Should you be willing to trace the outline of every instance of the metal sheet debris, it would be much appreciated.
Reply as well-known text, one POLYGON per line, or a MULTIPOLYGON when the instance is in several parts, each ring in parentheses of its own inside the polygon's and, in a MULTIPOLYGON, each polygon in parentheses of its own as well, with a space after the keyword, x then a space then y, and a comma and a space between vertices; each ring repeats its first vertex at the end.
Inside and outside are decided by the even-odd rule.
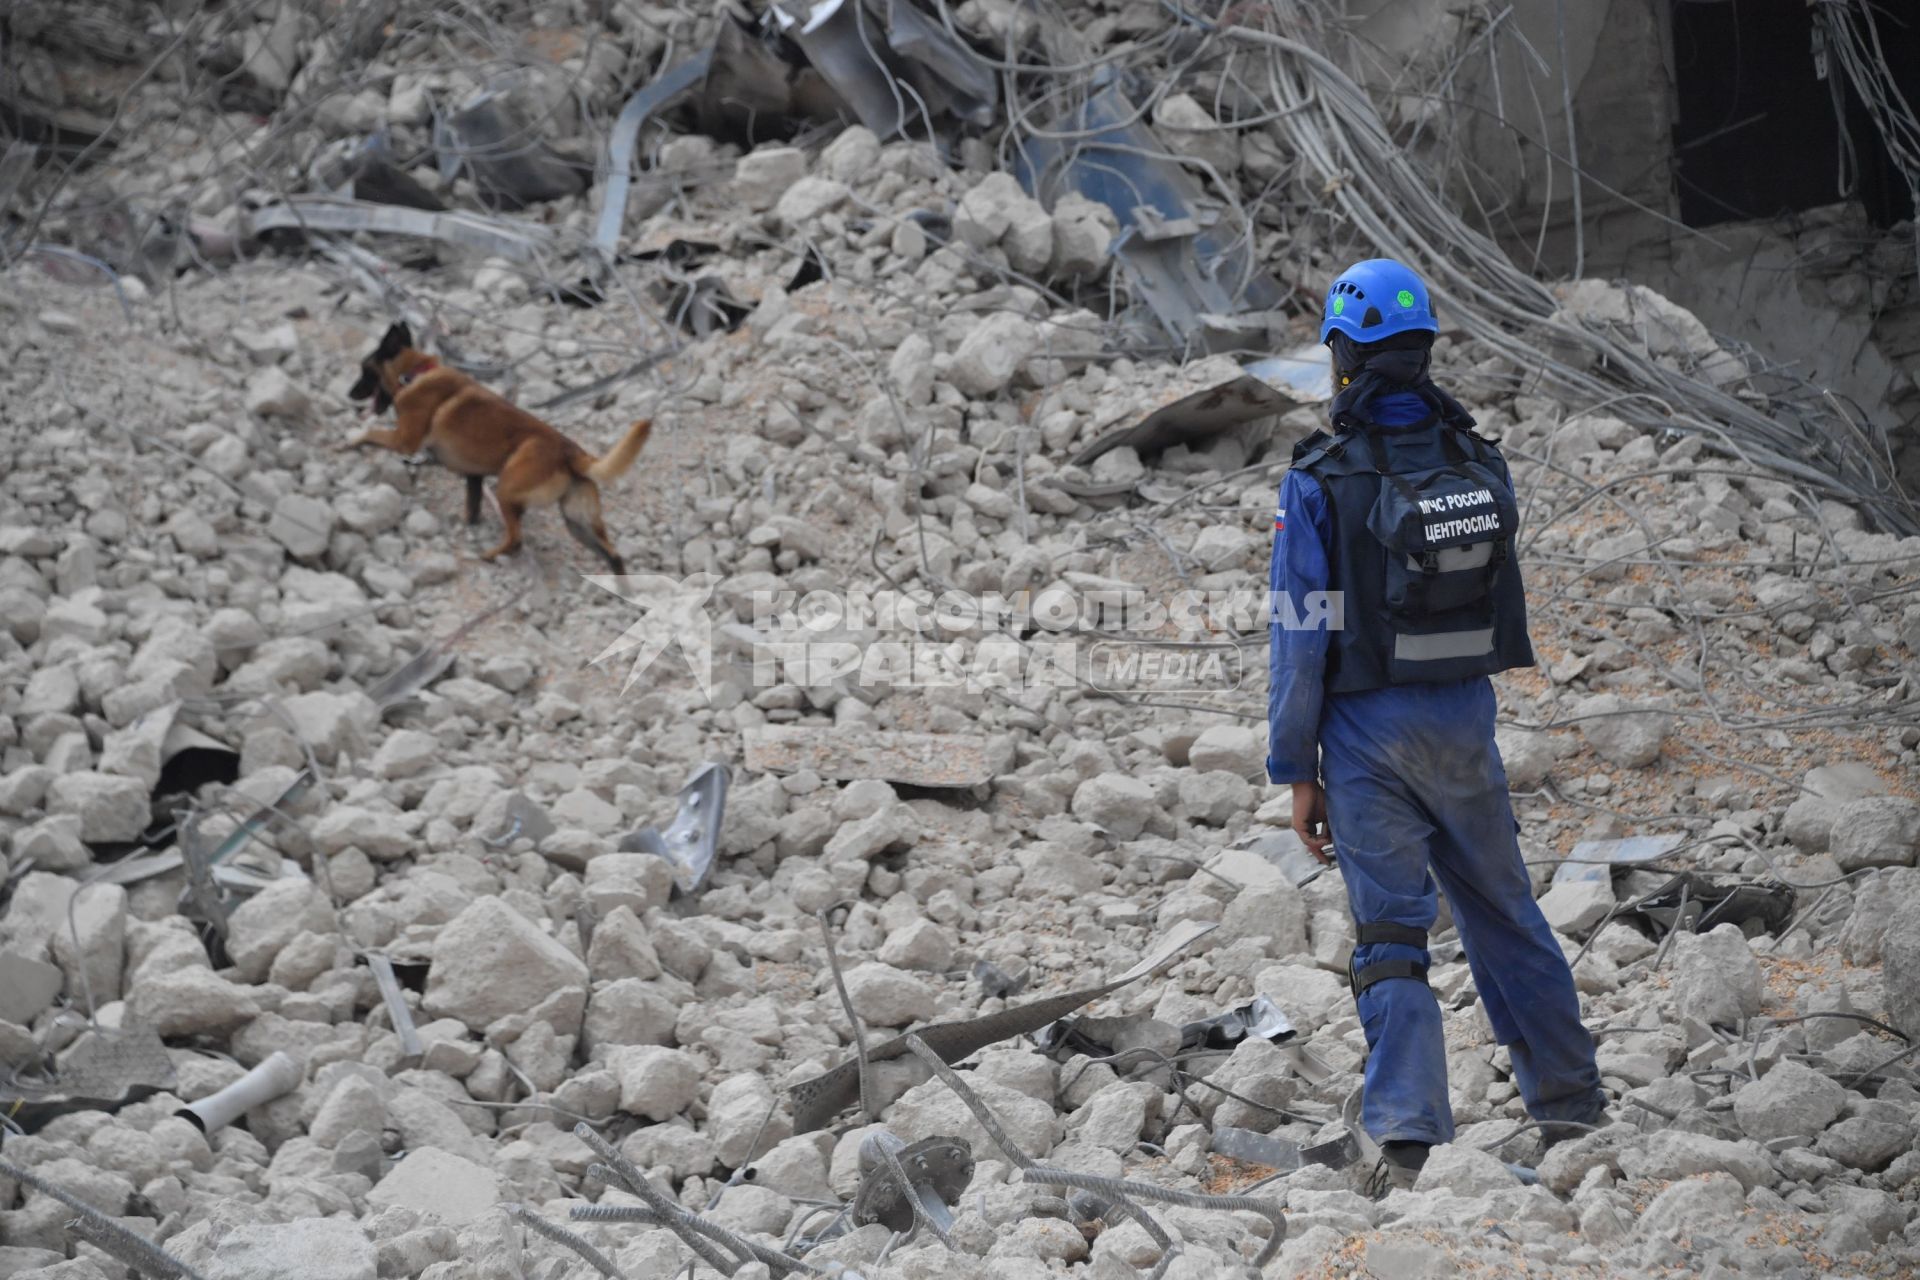
MULTIPOLYGON (((188 863, 176 843, 174 849, 123 859, 100 871, 94 882, 126 886, 179 869, 188 863)), ((228 890, 237 890, 247 894, 255 893, 277 879, 303 875, 300 865, 291 859, 279 858, 276 863, 279 869, 278 875, 259 874, 247 868, 223 864, 210 864, 209 873, 216 889, 226 898, 228 890)))
POLYGON ((1359 1140, 1352 1132, 1346 1132, 1328 1141, 1301 1149, 1302 1159, 1307 1163, 1318 1164, 1337 1169, 1348 1167, 1360 1159, 1363 1153, 1359 1140))
POLYGON ((1178 444, 1197 448, 1231 430, 1284 412, 1297 402, 1254 375, 1243 374, 1220 384, 1186 395, 1150 413, 1131 426, 1109 432, 1089 443, 1072 458, 1073 465, 1086 466, 1117 447, 1129 446, 1144 458, 1178 444))
POLYGON ((718 836, 723 822, 726 797, 730 781, 730 769, 722 763, 709 762, 701 766, 680 789, 678 813, 663 831, 650 826, 638 829, 622 839, 618 847, 621 852, 647 852, 663 857, 672 865, 676 889, 683 894, 694 894, 704 887, 715 860, 718 836))
POLYGON ((747 769, 784 775, 808 769, 826 779, 846 781, 871 777, 898 784, 934 788, 966 788, 990 782, 999 772, 992 743, 983 736, 813 727, 797 725, 764 725, 745 730, 745 761, 747 769))
MULTIPOLYGON (((225 863, 277 818, 282 818, 319 779, 318 765, 309 748, 306 765, 274 800, 258 807, 211 850, 207 850, 198 830, 204 815, 201 810, 190 811, 178 821, 175 853, 187 869, 187 885, 182 894, 183 907, 225 941, 228 914, 242 895, 257 891, 278 876, 262 876, 225 863)), ((164 862, 169 855, 160 854, 145 862, 135 879, 173 869, 164 862)), ((301 874, 297 865, 281 858, 275 865, 278 874, 301 874)))
POLYGON ((776 2, 768 11, 784 35, 793 42, 862 124, 882 138, 890 137, 910 123, 913 98, 901 92, 878 54, 880 26, 865 15, 859 0, 816 0, 799 19, 776 2))
POLYGON ((1327 348, 1317 343, 1301 345, 1286 352, 1249 363, 1244 366, 1245 372, 1303 404, 1317 404, 1330 400, 1334 393, 1331 365, 1327 348))
POLYGON ((1327 870, 1326 865, 1315 859, 1298 837, 1289 830, 1275 830, 1244 838, 1231 847, 1234 851, 1253 854, 1274 867, 1297 887, 1309 883, 1327 870))
POLYGON ((864 1138, 859 1154, 862 1178, 852 1206, 852 1220, 857 1227, 877 1222, 895 1231, 908 1231, 915 1225, 916 1214, 883 1152, 888 1152, 907 1175, 913 1196, 918 1200, 921 1211, 943 1232, 951 1225, 954 1206, 972 1179, 976 1159, 964 1138, 934 1135, 909 1144, 890 1132, 881 1131, 864 1138))
POLYGON ((1021 140, 1016 177, 1049 210, 1067 190, 1107 204, 1122 229, 1110 250, 1120 261, 1131 284, 1169 336, 1188 350, 1224 351, 1265 346, 1266 322, 1259 314, 1278 306, 1284 294, 1278 282, 1256 267, 1247 228, 1211 198, 1191 171, 1181 165, 1140 117, 1141 112, 1115 84, 1108 83, 1040 131, 1021 140))
POLYGON ((224 942, 228 929, 228 905, 220 889, 213 880, 214 857, 201 840, 198 829, 200 818, 199 813, 188 813, 178 824, 176 846, 187 871, 187 884, 182 893, 183 901, 190 909, 187 914, 208 928, 224 942))
POLYGON ((954 38, 943 25, 904 0, 793 0, 770 7, 769 16, 782 34, 796 46, 857 119, 883 140, 898 135, 922 137, 944 144, 948 116, 982 128, 991 125, 997 116, 998 86, 994 69, 965 43, 954 38))
POLYGON ((1686 837, 1679 833, 1618 839, 1579 841, 1555 870, 1552 883, 1557 884, 1580 881, 1605 881, 1610 879, 1614 868, 1659 860, 1682 843, 1686 837))
POLYGON ((1023 970, 1019 975, 1010 975, 1003 969, 989 961, 982 959, 976 961, 972 969, 972 976, 980 983, 984 998, 1003 998, 1017 994, 1024 989, 1031 977, 1031 969, 1023 970))
POLYGON ((417 1060, 424 1050, 409 1008, 405 1001, 391 961, 387 955, 369 952, 366 957, 369 968, 374 976, 393 1029, 401 1043, 404 1056, 409 1060, 417 1060))
POLYGON ((475 613, 447 635, 430 643, 401 666, 368 689, 368 696, 382 711, 403 701, 444 674, 454 663, 453 647, 482 624, 517 603, 531 588, 523 587, 501 602, 475 613))
POLYGON ((111 1028, 91 1027, 61 1055, 51 1071, 43 1074, 16 1067, 0 1084, 4 1092, 22 1101, 8 1112, 15 1123, 30 1132, 53 1117, 79 1111, 109 1111, 175 1085, 174 1064, 158 1034, 148 1027, 111 1028))
POLYGON ((443 178, 451 178, 463 168, 470 174, 481 196, 492 206, 511 212, 533 204, 579 194, 588 187, 588 171, 559 153, 539 135, 530 112, 520 109, 510 91, 486 90, 467 100, 454 116, 435 119, 435 143, 443 178))
MULTIPOLYGON (((907 1054, 909 1036, 916 1036, 946 1062, 957 1062, 984 1047, 1043 1028, 1084 1005, 1133 982, 1171 962, 1218 924, 1188 920, 1176 925, 1145 957, 1121 974, 1101 985, 1039 998, 985 1017, 959 1022, 932 1024, 868 1049, 869 1061, 883 1061, 907 1054)), ((859 1099, 859 1060, 850 1058, 817 1077, 794 1086, 790 1091, 795 1133, 806 1133, 826 1126, 836 1115, 859 1099)))
POLYGON ((888 46, 911 62, 905 74, 936 114, 946 113, 980 128, 990 127, 998 116, 999 82, 993 67, 965 44, 955 39, 945 26, 906 0, 887 0, 888 46))
POLYGON ((1796 895, 1792 888, 1783 884, 1717 884, 1710 876, 1684 871, 1653 892, 1643 897, 1623 914, 1646 921, 1660 938, 1677 929, 1703 934, 1722 924, 1733 923, 1749 938, 1779 931, 1792 918, 1796 895))
POLYGON ((1213 1131, 1209 1148, 1214 1153, 1247 1163, 1270 1168, 1282 1173, 1295 1171, 1307 1163, 1298 1144, 1279 1137, 1231 1126, 1221 1126, 1213 1131))
POLYGON ((633 177, 634 156, 641 127, 650 118, 704 82, 713 64, 715 47, 711 45, 660 74, 629 98, 611 130, 605 160, 605 177, 594 238, 595 246, 604 261, 611 262, 617 252, 633 177))
POLYGON ((335 233, 367 232, 436 240, 517 262, 531 261, 552 247, 551 231, 539 224, 453 210, 438 212, 317 195, 296 193, 241 207, 236 231, 244 239, 256 239, 261 233, 274 230, 335 233))
POLYGON ((1317 1087, 1334 1075, 1334 1069, 1303 1043, 1295 1042, 1281 1045, 1280 1052, 1294 1070, 1310 1085, 1317 1087))
POLYGON ((1294 1037, 1296 1030, 1284 1012, 1267 995, 1259 994, 1249 1003, 1212 1018, 1185 1024, 1180 1029, 1180 1049, 1229 1049, 1250 1038, 1261 1039, 1277 1044, 1286 1042, 1294 1037))

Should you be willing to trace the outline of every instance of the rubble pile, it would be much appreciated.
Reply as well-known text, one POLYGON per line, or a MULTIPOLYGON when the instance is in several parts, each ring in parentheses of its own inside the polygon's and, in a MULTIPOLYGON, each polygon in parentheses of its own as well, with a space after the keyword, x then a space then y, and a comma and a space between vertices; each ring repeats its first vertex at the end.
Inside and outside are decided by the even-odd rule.
MULTIPOLYGON (((1236 357, 1312 341, 1274 295, 1222 315, 1134 305, 1163 256, 1097 196, 1031 186, 982 139, 980 85, 888 48, 953 140, 945 150, 866 118, 743 143, 717 87, 649 118, 611 256, 593 248, 608 196, 591 157, 619 104, 691 47, 740 52, 734 20, 645 5, 469 6, 526 73, 509 95, 405 24, 325 31, 312 8, 287 1, 188 28, 200 70, 122 86, 146 134, 61 184, 0 165, 9 265, 0 288, 0 1094, 0 1275, 105 1280, 141 1266, 222 1279, 828 1273, 913 1277, 1555 1274, 1908 1274, 1920 1261, 1920 810, 1919 539, 1885 532, 1827 487, 1544 392, 1537 372, 1461 332, 1442 333, 1434 365, 1514 464, 1539 668, 1500 677, 1501 747, 1542 905, 1572 961, 1613 1107, 1607 1125, 1542 1157, 1444 912, 1430 981, 1444 1008, 1457 1141, 1435 1151, 1415 1189, 1369 1198, 1370 1145, 1354 1124, 1366 1043, 1344 977, 1354 933, 1338 871, 1302 875, 1284 789, 1265 785, 1264 616, 1160 618, 1149 637, 1230 651, 1234 680, 1174 690, 1041 676, 1046 643, 1114 634, 1105 615, 1041 616, 1011 629, 952 600, 1259 592, 1276 483, 1322 396, 1297 367, 1236 357), (642 415, 658 423, 636 469, 604 497, 629 572, 698 587, 679 611, 611 580, 541 511, 517 559, 482 563, 494 515, 467 529, 461 480, 438 467, 340 447, 364 426, 345 392, 388 321, 404 314, 439 352, 598 451, 642 415), (767 633, 803 599, 894 595, 934 619, 911 636, 946 679, 769 660, 767 633), (262 209, 388 210, 410 229, 259 227, 262 209), (496 155, 482 137, 519 129, 543 141, 496 155), (480 157, 443 173, 436 146, 480 157)), ((1138 125, 1247 204, 1260 270, 1316 294, 1335 250, 1290 242, 1255 198, 1285 168, 1276 139, 1203 72, 1138 125)), ((1688 315, 1643 289, 1585 280, 1561 291, 1562 315, 1678 372, 1737 388, 1740 362, 1688 315)), ((74 130, 111 83, 114 25, 33 30, 27 86, 74 130)), ((1018 49, 1027 10, 976 2, 951 14, 967 48, 1018 49)), ((1090 41, 1179 41, 1171 14, 1103 3, 1090 41)), ((809 634, 879 652, 885 627, 842 617, 809 634)), ((819 86, 798 73, 757 85, 798 120, 819 86)))

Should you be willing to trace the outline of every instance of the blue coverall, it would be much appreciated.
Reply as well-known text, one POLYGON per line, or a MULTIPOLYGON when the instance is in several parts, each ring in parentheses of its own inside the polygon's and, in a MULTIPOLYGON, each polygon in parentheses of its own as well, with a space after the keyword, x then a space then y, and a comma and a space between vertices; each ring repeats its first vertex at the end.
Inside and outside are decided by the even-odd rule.
MULTIPOLYGON (((1323 628, 1287 629, 1278 610, 1271 630, 1268 775, 1275 784, 1323 780, 1329 828, 1355 920, 1430 928, 1437 916, 1436 880, 1448 898, 1478 993, 1497 1040, 1509 1048, 1515 1084, 1534 1119, 1592 1123, 1605 1108, 1591 1038, 1583 1026, 1570 967, 1536 903, 1519 849, 1506 778, 1494 739, 1496 698, 1487 677, 1327 695, 1322 685, 1330 634, 1323 628), (1484 750, 1462 750, 1462 741, 1484 743, 1484 750)), ((1449 1142, 1453 1133, 1440 1009, 1428 987, 1416 978, 1387 978, 1366 989, 1357 1002, 1370 1051, 1365 1073, 1363 1125, 1377 1141, 1449 1142)), ((1305 593, 1328 589, 1331 518, 1322 488, 1310 475, 1289 471, 1280 490, 1270 586, 1303 619, 1305 593)), ((1368 416, 1385 428, 1404 427, 1430 413, 1418 396, 1395 392, 1373 400, 1368 416)), ((1428 962, 1426 950, 1397 942, 1357 947, 1356 968, 1391 959, 1428 962)), ((1367 618, 1346 618, 1347 626, 1365 626, 1367 618)))

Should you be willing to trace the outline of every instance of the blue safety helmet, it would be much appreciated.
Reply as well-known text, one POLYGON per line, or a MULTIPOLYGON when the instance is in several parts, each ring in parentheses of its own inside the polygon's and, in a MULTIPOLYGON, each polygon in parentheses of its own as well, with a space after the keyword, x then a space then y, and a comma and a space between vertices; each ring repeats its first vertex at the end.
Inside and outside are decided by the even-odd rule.
POLYGON ((1337 330, 1362 345, 1405 332, 1419 330, 1438 332, 1434 309, 1427 287, 1415 272, 1395 259, 1372 259, 1354 264, 1336 278, 1328 291, 1319 338, 1324 345, 1337 330))

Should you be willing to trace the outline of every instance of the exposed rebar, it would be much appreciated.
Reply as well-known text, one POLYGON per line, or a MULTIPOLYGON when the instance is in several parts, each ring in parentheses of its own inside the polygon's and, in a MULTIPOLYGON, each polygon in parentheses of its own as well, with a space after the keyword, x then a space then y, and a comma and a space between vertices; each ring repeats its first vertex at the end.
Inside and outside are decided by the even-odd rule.
POLYGON ((23 1168, 0 1159, 0 1173, 64 1204, 79 1215, 72 1226, 89 1241, 137 1271, 166 1280, 205 1280, 202 1276, 182 1260, 56 1185, 23 1168))
POLYGON ((994 1143, 1028 1181, 1101 1192, 1113 1198, 1114 1204, 1134 1218, 1163 1251, 1174 1247, 1174 1241, 1156 1221, 1128 1199, 1133 1196, 1203 1210, 1244 1211, 1259 1214, 1274 1224, 1272 1234, 1250 1264, 1258 1269, 1276 1254, 1286 1236, 1286 1219, 1280 1205, 1257 1197, 1212 1195, 1166 1188, 1137 1181, 1102 1177, 1039 1165, 1011 1141, 987 1106, 956 1073, 916 1036, 906 1036, 907 1047, 933 1070, 934 1074, 959 1097, 994 1143))
POLYGON ((507 1203, 502 1206, 507 1213, 537 1233, 573 1251, 597 1271, 611 1280, 626 1280, 623 1272, 591 1243, 582 1236, 533 1213, 526 1205, 518 1203, 507 1203))

